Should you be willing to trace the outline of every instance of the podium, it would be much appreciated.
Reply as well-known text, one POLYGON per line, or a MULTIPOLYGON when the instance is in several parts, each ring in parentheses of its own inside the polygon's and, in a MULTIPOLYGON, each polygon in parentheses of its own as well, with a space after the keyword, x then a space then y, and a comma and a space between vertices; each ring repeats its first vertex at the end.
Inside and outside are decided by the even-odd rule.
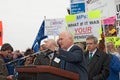
POLYGON ((79 74, 75 73, 69 71, 54 67, 50 66, 45 66, 39 65, 41 66, 27 66, 17 67, 16 70, 18 72, 18 76, 17 80, 79 80, 79 74))

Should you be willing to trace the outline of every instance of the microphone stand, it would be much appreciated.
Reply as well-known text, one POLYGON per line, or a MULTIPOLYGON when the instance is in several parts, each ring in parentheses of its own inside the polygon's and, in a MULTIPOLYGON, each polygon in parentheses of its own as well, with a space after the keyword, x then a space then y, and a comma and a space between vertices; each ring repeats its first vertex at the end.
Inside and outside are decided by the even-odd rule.
POLYGON ((4 65, 8 66, 12 66, 14 69, 14 74, 13 72, 14 77, 13 75, 13 80, 17 80, 18 72, 17 74, 16 68, 18 61, 23 60, 31 55, 27 55, 29 56, 25 56, 20 58, 14 59, 4 64, 1 65, 5 66, 4 65))
POLYGON ((39 51, 35 53, 31 54, 28 55, 23 57, 12 60, 4 64, 1 65, 8 65, 13 63, 14 69, 14 76, 13 80, 17 80, 17 75, 18 75, 16 70, 16 66, 18 65, 16 65, 18 61, 28 58, 28 57, 37 55, 45 52, 49 50, 45 50, 43 51, 39 51))
POLYGON ((30 54, 26 56, 12 60, 2 65, 5 65, 13 63, 27 58, 31 56, 34 56, 40 54, 42 52, 35 52, 37 53, 30 54))
POLYGON ((12 60, 4 64, 1 65, 8 65, 8 67, 11 63, 13 65, 14 69, 14 73, 13 76, 14 74, 13 80, 17 80, 18 76, 18 74, 16 70, 16 68, 18 61, 23 60, 31 56, 37 55, 39 53, 36 53, 32 54, 19 58, 12 60))
POLYGON ((22 60, 30 56, 23 56, 25 57, 18 58, 10 61, 2 65, 5 65, 17 62, 18 61, 22 60))

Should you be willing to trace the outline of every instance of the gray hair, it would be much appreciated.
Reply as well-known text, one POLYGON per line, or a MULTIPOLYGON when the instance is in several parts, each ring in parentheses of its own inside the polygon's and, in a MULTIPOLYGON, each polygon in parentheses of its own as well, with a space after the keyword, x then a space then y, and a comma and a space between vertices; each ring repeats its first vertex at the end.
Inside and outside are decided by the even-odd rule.
POLYGON ((89 36, 85 39, 88 40, 92 39, 96 45, 98 42, 98 41, 97 37, 96 37, 92 35, 89 36))
POLYGON ((49 41, 57 47, 58 46, 56 41, 53 39, 49 39, 46 41, 49 41))
POLYGON ((62 34, 63 34, 71 40, 73 41, 73 34, 72 36, 71 32, 67 31, 63 31, 62 34))

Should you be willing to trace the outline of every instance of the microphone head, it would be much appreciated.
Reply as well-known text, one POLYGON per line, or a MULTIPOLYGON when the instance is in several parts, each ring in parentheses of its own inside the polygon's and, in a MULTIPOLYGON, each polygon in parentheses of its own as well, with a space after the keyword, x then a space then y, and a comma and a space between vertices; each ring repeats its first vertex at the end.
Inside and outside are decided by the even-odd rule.
POLYGON ((54 52, 49 49, 48 50, 47 49, 45 53, 44 51, 45 57, 46 57, 50 54, 54 52))

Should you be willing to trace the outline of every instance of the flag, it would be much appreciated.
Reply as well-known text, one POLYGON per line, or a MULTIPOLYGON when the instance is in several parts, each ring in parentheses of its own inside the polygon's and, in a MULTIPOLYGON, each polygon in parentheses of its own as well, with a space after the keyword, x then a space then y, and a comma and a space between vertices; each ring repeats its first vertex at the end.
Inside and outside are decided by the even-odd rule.
POLYGON ((40 45, 42 40, 48 37, 44 35, 44 33, 45 21, 43 21, 41 25, 38 33, 35 40, 34 41, 33 45, 32 46, 32 51, 33 49, 35 53, 36 52, 39 51, 40 45))

